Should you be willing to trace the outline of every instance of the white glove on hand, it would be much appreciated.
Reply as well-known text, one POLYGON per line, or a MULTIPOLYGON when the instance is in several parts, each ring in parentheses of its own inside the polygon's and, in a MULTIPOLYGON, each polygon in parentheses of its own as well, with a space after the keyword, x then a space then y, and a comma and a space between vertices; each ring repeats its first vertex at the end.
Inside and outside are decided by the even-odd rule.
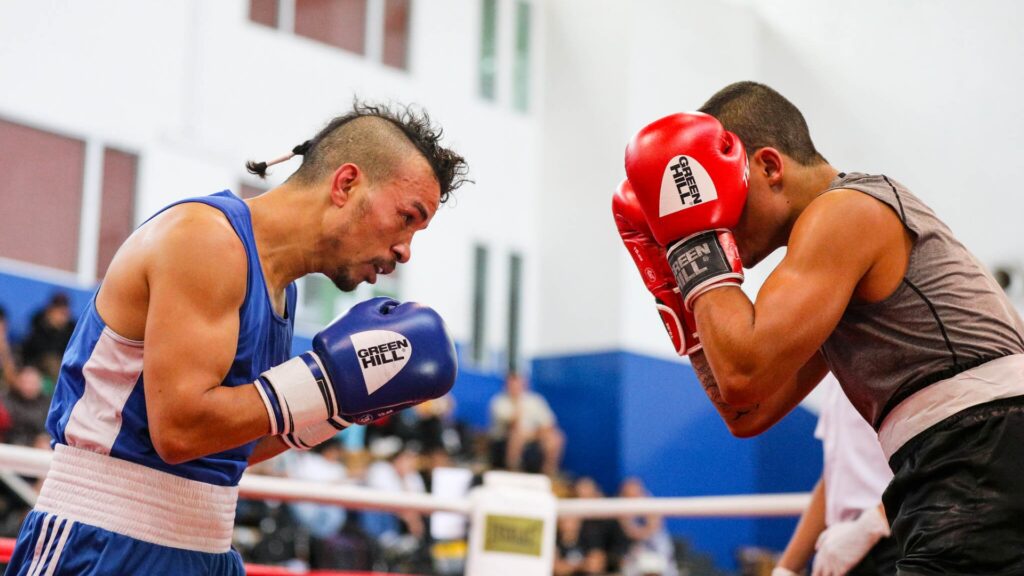
POLYGON ((888 523, 877 506, 863 511, 856 520, 837 523, 825 530, 819 537, 816 544, 817 553, 813 563, 812 576, 842 576, 859 563, 879 540, 890 535, 890 531, 888 523))
POLYGON ((799 576, 798 573, 783 567, 778 566, 773 569, 770 576, 799 576))

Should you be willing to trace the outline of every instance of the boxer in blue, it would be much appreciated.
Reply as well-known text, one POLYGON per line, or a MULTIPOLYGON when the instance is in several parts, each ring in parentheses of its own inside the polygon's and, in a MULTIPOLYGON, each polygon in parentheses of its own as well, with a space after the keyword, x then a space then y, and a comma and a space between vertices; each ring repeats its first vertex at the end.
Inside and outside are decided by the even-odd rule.
MULTIPOLYGON (((47 423, 56 453, 36 506, 23 525, 7 574, 14 576, 74 574, 243 574, 242 562, 230 546, 238 481, 246 466, 291 448, 308 449, 350 423, 363 423, 447 392, 455 380, 455 351, 440 316, 425 306, 379 298, 361 303, 315 336, 313 350, 289 360, 296 300, 294 280, 312 272, 325 273, 341 290, 351 290, 409 260, 411 241, 464 178, 465 160, 439 143, 440 132, 417 112, 359 105, 293 151, 304 158, 300 167, 283 185, 245 202, 227 191, 170 205, 146 222, 121 247, 76 330, 65 355, 47 423)), ((249 166, 263 175, 266 163, 249 166)))

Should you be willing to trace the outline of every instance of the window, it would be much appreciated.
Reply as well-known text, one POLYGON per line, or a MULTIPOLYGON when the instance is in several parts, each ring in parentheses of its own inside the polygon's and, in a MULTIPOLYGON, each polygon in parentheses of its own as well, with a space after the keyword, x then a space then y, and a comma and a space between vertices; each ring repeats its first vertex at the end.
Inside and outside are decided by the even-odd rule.
POLYGON ((471 356, 474 362, 481 364, 485 358, 486 350, 486 306, 488 251, 486 246, 478 244, 474 247, 473 283, 473 300, 471 338, 471 356))
POLYGON ((251 21, 273 28, 278 28, 278 0, 250 0, 249 13, 249 17, 251 21))
POLYGON ((385 65, 401 69, 407 69, 410 10, 411 0, 385 0, 385 11, 383 40, 382 61, 385 65))
POLYGON ((529 107, 530 75, 530 48, 531 26, 531 4, 525 0, 518 0, 516 7, 515 56, 513 71, 513 106, 520 111, 527 111, 529 107))
POLYGON ((0 177, 0 214, 4 215, 0 233, 0 256, 72 272, 77 271, 77 264, 84 175, 85 145, 84 141, 6 121, 0 119, 0 157, 5 158, 5 167, 0 177))
POLYGON ((522 278, 522 267, 523 259, 521 255, 517 253, 510 254, 509 266, 508 324, 507 343, 508 373, 518 373, 521 308, 522 278))
POLYGON ((308 38, 359 55, 393 68, 407 70, 409 65, 410 33, 412 13, 412 0, 249 0, 249 18, 252 22, 308 38))
POLYGON ((295 34, 303 36, 358 54, 365 54, 366 34, 367 0, 295 0, 295 34))
POLYGON ((480 95, 484 98, 492 101, 496 99, 497 53, 497 15, 498 9, 497 0, 482 0, 481 43, 480 59, 479 64, 480 95))
POLYGON ((117 250, 133 231, 137 166, 138 155, 106 147, 103 158, 103 172, 101 210, 100 214, 98 252, 96 273, 98 279, 103 277, 117 250))

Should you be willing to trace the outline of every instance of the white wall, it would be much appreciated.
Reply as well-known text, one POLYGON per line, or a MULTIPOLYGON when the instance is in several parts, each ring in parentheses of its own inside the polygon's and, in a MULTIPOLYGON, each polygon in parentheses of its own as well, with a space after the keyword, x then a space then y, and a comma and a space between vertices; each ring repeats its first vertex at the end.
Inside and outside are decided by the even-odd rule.
POLYGON ((602 3, 598 9, 589 0, 564 0, 545 3, 546 41, 542 162, 544 183, 537 220, 541 241, 541 292, 538 350, 547 355, 591 350, 616 346, 624 318, 619 311, 620 290, 617 257, 622 250, 610 213, 611 194, 621 177, 621 154, 626 120, 622 113, 628 102, 628 87, 621 80, 628 63, 627 45, 621 33, 622 22, 631 19, 630 3, 602 3))

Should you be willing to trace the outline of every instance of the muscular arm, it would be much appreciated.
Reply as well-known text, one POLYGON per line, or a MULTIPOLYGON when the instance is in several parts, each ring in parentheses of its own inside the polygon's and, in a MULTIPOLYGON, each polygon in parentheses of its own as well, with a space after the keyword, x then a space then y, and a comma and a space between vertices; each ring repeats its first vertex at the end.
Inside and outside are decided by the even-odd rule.
POLYGON ((146 254, 145 276, 148 288, 148 304, 145 317, 144 379, 150 432, 155 449, 166 462, 175 464, 242 445, 268 434, 270 422, 265 408, 253 384, 228 387, 221 385, 232 364, 238 340, 239 310, 245 297, 247 262, 243 246, 224 218, 207 207, 193 206, 169 215, 147 234, 140 247, 146 254))
POLYGON ((814 200, 799 217, 790 236, 787 255, 766 281, 753 303, 739 288, 728 287, 710 291, 696 299, 694 310, 700 338, 723 400, 734 407, 755 406, 776 395, 780 386, 793 381, 808 364, 834 329, 854 296, 869 301, 881 300, 897 288, 904 273, 909 246, 906 234, 896 214, 881 202, 855 191, 833 191, 814 200))
POLYGON ((775 387, 774 392, 760 401, 752 404, 730 404, 724 400, 714 373, 703 352, 689 354, 692 366, 705 392, 733 435, 740 437, 749 437, 759 434, 773 425, 787 414, 817 385, 827 372, 827 366, 820 354, 816 354, 789 380, 775 387))

